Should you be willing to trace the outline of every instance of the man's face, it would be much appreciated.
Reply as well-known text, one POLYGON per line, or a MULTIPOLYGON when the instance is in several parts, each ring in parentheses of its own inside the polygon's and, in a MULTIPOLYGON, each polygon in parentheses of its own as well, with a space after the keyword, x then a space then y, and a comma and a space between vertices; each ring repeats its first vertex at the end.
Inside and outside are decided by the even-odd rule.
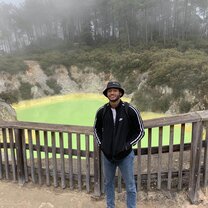
POLYGON ((122 93, 121 93, 119 89, 113 88, 107 90, 107 95, 108 99, 112 102, 115 102, 120 99, 122 93))

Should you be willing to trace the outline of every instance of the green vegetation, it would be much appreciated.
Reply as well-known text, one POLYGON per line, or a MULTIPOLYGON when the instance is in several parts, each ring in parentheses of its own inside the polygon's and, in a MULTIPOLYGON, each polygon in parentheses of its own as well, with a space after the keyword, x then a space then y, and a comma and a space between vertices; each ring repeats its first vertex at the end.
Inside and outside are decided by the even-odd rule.
POLYGON ((142 90, 137 90, 134 95, 132 101, 140 107, 138 108, 142 111, 146 111, 161 112, 165 112, 169 109, 171 100, 173 98, 169 95, 164 95, 160 94, 157 90, 148 86, 146 86, 141 89, 142 90))
MULTIPOLYGON (((84 66, 89 66, 94 67, 97 71, 111 72, 119 81, 123 83, 127 93, 136 92, 133 98, 135 105, 145 111, 150 110, 157 112, 166 112, 174 101, 178 101, 180 112, 188 112, 192 106, 193 106, 198 102, 202 102, 206 109, 208 107, 208 103, 205 98, 206 94, 206 90, 208 87, 208 61, 206 52, 201 51, 194 49, 190 49, 184 52, 182 52, 176 49, 156 49, 155 47, 149 50, 145 50, 137 51, 136 48, 133 50, 125 50, 118 53, 115 48, 107 48, 93 49, 86 51, 82 50, 72 53, 56 54, 56 60, 60 61, 65 60, 64 64, 67 66, 73 65, 84 66), (138 83, 140 82, 139 77, 147 71, 148 75, 147 84, 137 91, 138 83), (185 97, 185 92, 190 92, 195 98, 195 100, 191 102, 187 100, 180 100, 185 97), (164 93, 162 88, 168 88, 172 90, 172 92, 164 93)), ((46 63, 46 62, 54 59, 49 59, 50 53, 41 56, 40 63, 46 63)), ((48 66, 54 63, 47 63, 48 66)))
MULTIPOLYGON (((195 104, 200 103, 206 110, 208 107, 208 102, 206 97, 208 85, 208 63, 207 54, 204 50, 189 49, 182 52, 181 47, 177 48, 159 48, 153 47, 148 50, 144 48, 140 51, 137 47, 130 49, 123 49, 120 52, 117 45, 109 45, 98 48, 83 48, 71 50, 58 51, 58 50, 35 54, 24 56, 24 59, 38 60, 45 73, 49 76, 53 75, 56 66, 63 64, 69 69, 72 65, 76 65, 81 69, 87 66, 92 67, 99 72, 112 73, 116 79, 122 83, 128 94, 135 93, 132 100, 137 107, 143 111, 166 112, 173 103, 176 102, 178 106, 179 112, 188 112, 195 104), (145 84, 138 88, 139 84, 143 81, 142 75, 146 73, 145 84), (190 95, 195 99, 189 99, 190 95)), ((20 98, 14 99, 14 101, 21 99, 30 99, 31 97, 30 86, 24 86, 25 84, 20 89, 20 98)), ((55 94, 59 94, 61 89, 60 87, 54 79, 50 79, 46 82, 50 88, 53 89, 55 94)), ((7 60, 8 68, 13 68, 13 61, 9 67, 10 62, 7 60)), ((1 56, 1 60, 8 59, 8 57, 1 56)), ((6 97, 12 97, 8 93, 6 97)))
POLYGON ((0 93, 0 98, 4 100, 6 102, 10 104, 15 103, 17 103, 19 100, 20 94, 19 96, 19 91, 17 90, 12 90, 14 91, 9 91, 8 93, 8 91, 0 93))
POLYGON ((21 82, 21 84, 19 90, 20 91, 22 100, 26 100, 31 98, 31 91, 32 85, 26 82, 21 82))
POLYGON ((10 74, 16 74, 18 72, 24 72, 26 68, 26 65, 23 60, 25 60, 21 57, 18 57, 6 55, 0 55, 0 71, 8 72, 10 74))
POLYGON ((47 84, 50 88, 54 90, 54 94, 59 94, 62 88, 60 87, 55 79, 49 79, 48 81, 47 79, 47 84))
POLYGON ((164 92, 158 90, 159 95, 157 95, 159 99, 155 99, 156 102, 163 98, 162 104, 168 98, 169 102, 178 101, 179 105, 180 112, 188 112, 193 105, 197 103, 194 102, 200 101, 207 110, 208 106, 208 102, 205 100, 206 94, 206 90, 208 86, 208 63, 207 54, 204 52, 196 50, 189 50, 182 53, 173 49, 163 49, 154 53, 152 58, 153 60, 149 75, 149 78, 147 82, 150 89, 155 89, 155 86, 160 87, 167 87, 172 89, 172 93, 164 95, 164 92), (184 100, 186 98, 187 94, 189 94, 195 97, 194 101, 184 100))

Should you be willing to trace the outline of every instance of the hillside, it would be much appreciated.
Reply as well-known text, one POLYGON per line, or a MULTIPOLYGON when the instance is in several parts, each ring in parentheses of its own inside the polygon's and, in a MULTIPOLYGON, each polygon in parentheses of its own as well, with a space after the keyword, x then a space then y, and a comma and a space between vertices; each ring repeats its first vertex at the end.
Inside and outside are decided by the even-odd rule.
POLYGON ((96 92, 100 93, 108 80, 116 79, 121 82, 132 101, 136 106, 142 110, 148 111, 177 113, 207 109, 208 105, 208 97, 206 91, 208 84, 208 65, 207 52, 196 49, 180 50, 176 48, 158 48, 154 47, 149 49, 131 49, 119 50, 115 47, 106 47, 100 48, 77 49, 65 51, 60 51, 54 50, 47 52, 36 54, 24 55, 17 58, 5 56, 0 56, 0 97, 12 103, 28 99, 43 97, 50 95, 61 94, 65 94, 73 92, 96 92))

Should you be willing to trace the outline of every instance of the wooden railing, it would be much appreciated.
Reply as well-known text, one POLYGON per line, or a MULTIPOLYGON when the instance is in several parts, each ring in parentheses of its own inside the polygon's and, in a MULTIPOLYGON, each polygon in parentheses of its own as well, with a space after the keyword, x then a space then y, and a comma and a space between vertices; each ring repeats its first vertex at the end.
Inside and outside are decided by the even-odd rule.
MULTIPOLYGON (((34 183, 50 185, 73 189, 86 190, 88 193, 93 192, 95 196, 100 196, 103 191, 102 161, 100 151, 95 143, 92 127, 61 125, 26 122, 4 122, 0 121, 0 179, 4 179, 16 181, 23 183, 30 181, 34 183)), ((168 190, 175 189, 180 190, 183 188, 188 188, 188 192, 191 202, 195 203, 198 199, 198 190, 202 188, 206 189, 208 184, 208 111, 202 111, 155 119, 145 120, 144 123, 148 140, 148 144, 143 144, 141 149, 141 143, 134 147, 135 155, 135 175, 138 191, 145 189, 150 190, 155 188, 168 190)), ((120 172, 118 171, 116 179, 118 193, 122 191, 123 183, 120 172)))

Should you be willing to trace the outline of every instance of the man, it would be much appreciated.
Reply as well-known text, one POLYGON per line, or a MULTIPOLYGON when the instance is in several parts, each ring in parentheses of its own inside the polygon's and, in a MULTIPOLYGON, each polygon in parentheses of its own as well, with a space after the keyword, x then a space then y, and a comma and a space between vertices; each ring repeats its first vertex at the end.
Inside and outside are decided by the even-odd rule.
POLYGON ((133 162, 134 158, 134 152, 132 149, 132 145, 134 145, 141 140, 144 135, 144 129, 142 120, 138 111, 132 106, 128 103, 124 103, 120 98, 124 95, 124 90, 118 82, 108 82, 107 86, 103 93, 109 100, 109 102, 103 106, 97 111, 95 120, 94 131, 95 136, 103 154, 103 159, 104 181, 107 204, 107 208, 115 208, 114 179, 117 166, 120 170, 123 178, 125 182, 127 195, 127 208, 136 208, 136 187, 134 177, 134 166, 133 162))

